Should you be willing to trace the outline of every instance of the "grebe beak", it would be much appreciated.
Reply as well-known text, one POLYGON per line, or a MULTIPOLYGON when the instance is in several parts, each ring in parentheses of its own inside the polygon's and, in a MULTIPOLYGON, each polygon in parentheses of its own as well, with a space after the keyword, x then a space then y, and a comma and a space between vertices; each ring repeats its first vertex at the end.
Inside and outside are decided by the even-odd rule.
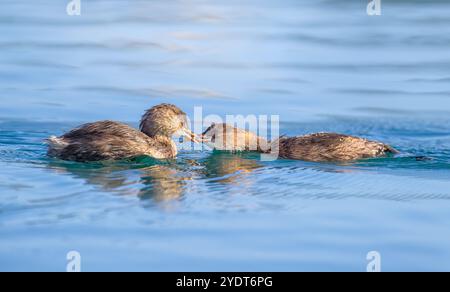
POLYGON ((202 143, 207 143, 205 144, 212 143, 212 137, 208 136, 207 136, 204 132, 201 136, 202 143))
POLYGON ((184 137, 190 141, 197 143, 201 143, 204 142, 203 137, 200 137, 196 134, 190 130, 186 128, 183 128, 179 130, 180 135, 184 137))

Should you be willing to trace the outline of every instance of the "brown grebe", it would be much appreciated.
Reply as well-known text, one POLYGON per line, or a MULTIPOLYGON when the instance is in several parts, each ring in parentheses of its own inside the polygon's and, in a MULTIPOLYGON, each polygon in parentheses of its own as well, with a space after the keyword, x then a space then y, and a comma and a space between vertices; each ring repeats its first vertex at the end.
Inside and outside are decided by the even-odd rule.
POLYGON ((102 121, 85 124, 59 137, 53 136, 46 140, 49 147, 48 154, 49 156, 65 160, 83 162, 113 160, 119 160, 142 156, 149 156, 158 159, 174 158, 177 154, 177 148, 172 139, 172 135, 178 135, 183 136, 192 141, 199 142, 200 140, 194 133, 189 130, 187 121, 186 114, 177 107, 170 104, 162 104, 153 107, 145 112, 141 120, 139 131, 125 124, 112 121, 102 121))
POLYGON ((388 145, 378 142, 352 136, 334 133, 317 133, 303 136, 291 137, 282 137, 274 141, 270 142, 248 131, 224 124, 212 124, 203 134, 203 138, 208 141, 207 144, 211 147, 218 150, 237 151, 256 151, 264 153, 276 153, 280 158, 319 162, 330 161, 351 161, 369 158, 382 157, 392 153, 398 153, 398 151, 388 145))

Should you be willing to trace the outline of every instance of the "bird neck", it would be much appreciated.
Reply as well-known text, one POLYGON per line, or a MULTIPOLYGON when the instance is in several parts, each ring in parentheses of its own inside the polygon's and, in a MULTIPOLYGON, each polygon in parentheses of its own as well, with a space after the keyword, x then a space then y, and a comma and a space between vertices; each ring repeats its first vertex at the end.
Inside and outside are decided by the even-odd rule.
POLYGON ((175 143, 170 137, 163 135, 156 135, 152 137, 151 138, 159 144, 161 149, 164 149, 164 151, 168 157, 175 157, 177 154, 177 147, 175 143))

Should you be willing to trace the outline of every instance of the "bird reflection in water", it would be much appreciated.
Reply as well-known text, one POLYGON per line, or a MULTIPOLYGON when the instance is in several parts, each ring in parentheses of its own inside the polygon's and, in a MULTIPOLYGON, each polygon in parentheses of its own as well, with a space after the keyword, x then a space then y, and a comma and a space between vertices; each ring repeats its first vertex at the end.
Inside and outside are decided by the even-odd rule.
POLYGON ((192 179, 189 174, 176 169, 161 165, 156 165, 151 167, 141 170, 142 174, 140 182, 142 187, 139 191, 138 196, 144 200, 152 200, 155 202, 162 202, 182 199, 185 186, 187 181, 192 179))
POLYGON ((55 172, 68 174, 75 178, 84 180, 86 184, 94 186, 100 190, 121 195, 135 196, 144 201, 159 204, 181 200, 185 194, 186 186, 190 180, 203 178, 214 183, 236 185, 241 184, 244 188, 246 175, 261 167, 257 160, 258 155, 243 153, 234 154, 227 152, 215 151, 204 159, 193 161, 184 159, 162 162, 146 158, 142 160, 105 163, 91 163, 87 164, 61 161, 57 160, 49 162, 48 168, 55 172))
POLYGON ((259 154, 251 153, 232 153, 225 151, 218 151, 216 150, 201 163, 204 165, 203 172, 203 176, 206 178, 213 178, 215 183, 230 184, 242 183, 241 179, 245 178, 245 176, 257 169, 262 167, 262 165, 258 163, 259 154))
POLYGON ((48 168, 59 173, 66 173, 77 179, 83 179, 86 184, 94 186, 98 188, 102 191, 115 193, 121 195, 131 195, 147 201, 151 201, 155 203, 161 203, 181 199, 183 195, 186 181, 191 180, 192 175, 188 172, 184 171, 174 162, 163 162, 145 161, 145 163, 132 161, 133 162, 97 163, 91 164, 71 163, 60 161, 49 162, 48 168))

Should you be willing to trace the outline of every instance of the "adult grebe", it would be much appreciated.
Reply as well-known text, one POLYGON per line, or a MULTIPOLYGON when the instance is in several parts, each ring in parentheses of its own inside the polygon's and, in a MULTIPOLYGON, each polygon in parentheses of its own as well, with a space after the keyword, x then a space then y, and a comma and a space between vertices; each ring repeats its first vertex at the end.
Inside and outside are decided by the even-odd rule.
POLYGON ((228 125, 220 124, 212 124, 203 134, 203 138, 209 141, 208 145, 218 150, 241 151, 246 151, 251 150, 266 153, 277 153, 280 158, 319 162, 330 161, 352 161, 362 159, 386 156, 390 153, 398 153, 398 151, 388 145, 378 142, 352 136, 334 133, 317 133, 303 136, 291 137, 282 137, 274 141, 270 142, 262 138, 251 132, 228 125))
POLYGON ((177 148, 171 137, 176 134, 195 142, 200 142, 199 138, 189 130, 187 121, 186 114, 174 105, 168 104, 162 104, 153 107, 145 112, 141 120, 139 131, 125 124, 112 121, 102 121, 85 124, 59 137, 53 136, 46 140, 49 147, 48 154, 49 156, 65 160, 82 162, 126 159, 141 156, 149 156, 158 159, 174 158, 177 154, 177 148))

